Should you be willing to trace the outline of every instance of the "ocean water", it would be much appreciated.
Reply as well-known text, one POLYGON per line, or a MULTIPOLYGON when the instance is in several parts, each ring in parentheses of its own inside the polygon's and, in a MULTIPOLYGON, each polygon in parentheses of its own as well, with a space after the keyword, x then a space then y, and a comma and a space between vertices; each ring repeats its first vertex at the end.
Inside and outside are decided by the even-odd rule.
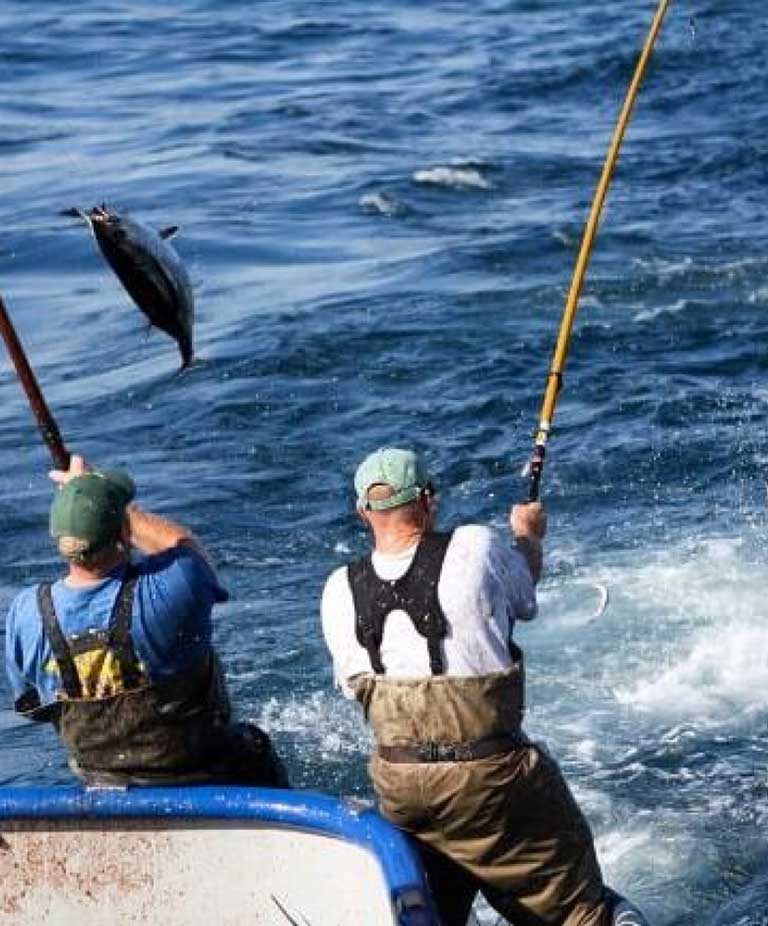
MULTIPOLYGON (((647 0, 479 0, 475 2, 170 0, 164 4, 6 0, 0 9, 0 289, 68 445, 97 464, 129 466, 146 505, 192 526, 208 545, 233 596, 217 615, 217 637, 240 714, 269 727, 299 786, 370 799, 364 768, 369 739, 355 708, 334 691, 318 624, 318 598, 327 571, 365 549, 366 537, 352 515, 351 473, 362 455, 382 444, 413 444, 426 453, 441 491, 441 523, 488 522, 503 530, 508 507, 517 498, 574 257, 612 127, 655 5, 647 0), (203 363, 178 378, 176 346, 162 333, 150 332, 80 225, 59 212, 104 201, 156 226, 181 225, 176 245, 192 276, 197 303, 196 346, 203 363)), ((576 323, 542 489, 550 521, 539 621, 516 632, 529 660, 528 731, 556 754, 592 824, 607 881, 639 903, 656 926, 764 926, 768 921, 768 704, 766 467, 768 463, 768 315, 766 17, 756 0, 682 0, 672 3, 621 154, 576 323), (594 618, 604 587, 611 598, 606 612, 594 618)), ((0 609, 26 584, 56 574, 59 568, 46 535, 49 463, 14 374, 0 365, 0 609)), ((15 719, 5 679, 0 680, 0 784, 68 782, 63 756, 52 734, 15 719)))

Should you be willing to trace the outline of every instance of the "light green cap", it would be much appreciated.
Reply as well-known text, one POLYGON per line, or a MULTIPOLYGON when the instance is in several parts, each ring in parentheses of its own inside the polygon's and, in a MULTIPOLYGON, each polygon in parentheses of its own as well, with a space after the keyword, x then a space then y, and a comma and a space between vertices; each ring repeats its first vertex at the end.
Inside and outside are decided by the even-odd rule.
POLYGON ((395 448, 382 448, 367 456, 357 469, 354 482, 357 495, 357 507, 363 509, 383 510, 395 508, 414 501, 431 482, 429 474, 423 461, 415 451, 395 448), (377 500, 368 500, 368 491, 373 485, 387 485, 395 492, 390 498, 377 500))
POLYGON ((135 495, 135 485, 126 473, 118 471, 104 471, 84 474, 73 478, 57 491, 50 508, 50 533, 53 538, 71 537, 88 542, 90 551, 98 550, 115 540, 119 534, 126 507, 135 495))

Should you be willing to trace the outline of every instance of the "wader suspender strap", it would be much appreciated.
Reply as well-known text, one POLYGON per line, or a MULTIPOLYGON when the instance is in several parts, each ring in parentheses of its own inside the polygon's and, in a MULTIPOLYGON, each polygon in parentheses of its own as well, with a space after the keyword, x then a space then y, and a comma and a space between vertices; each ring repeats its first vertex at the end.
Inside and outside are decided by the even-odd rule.
POLYGON ((399 580, 387 581, 380 579, 376 573, 370 555, 348 566, 348 575, 355 606, 357 640, 367 651, 374 673, 386 674, 380 652, 385 620, 388 614, 395 610, 402 610, 407 613, 419 634, 426 638, 432 675, 444 674, 444 666, 441 643, 447 632, 447 622, 438 599, 437 589, 444 558, 453 533, 430 533, 422 537, 408 571, 399 580))
MULTIPOLYGON (((125 689, 132 689, 141 686, 142 678, 130 633, 132 618, 132 606, 137 576, 128 570, 117 595, 108 624, 109 645, 116 657, 125 689)), ((43 583, 38 587, 37 598, 45 632, 50 643, 61 677, 63 690, 69 699, 82 698, 82 686, 69 645, 56 616, 53 603, 50 583, 43 583)))
POLYGON ((143 681, 130 632, 132 621, 132 610, 135 587, 139 576, 129 567, 126 573, 114 604, 109 623, 109 632, 110 644, 116 656, 120 669, 125 690, 138 688, 143 681))
POLYGON ((82 687, 71 652, 56 616, 53 604, 50 583, 44 583, 38 586, 37 600, 42 619, 44 631, 48 638, 60 675, 63 689, 68 698, 75 699, 82 697, 82 687))

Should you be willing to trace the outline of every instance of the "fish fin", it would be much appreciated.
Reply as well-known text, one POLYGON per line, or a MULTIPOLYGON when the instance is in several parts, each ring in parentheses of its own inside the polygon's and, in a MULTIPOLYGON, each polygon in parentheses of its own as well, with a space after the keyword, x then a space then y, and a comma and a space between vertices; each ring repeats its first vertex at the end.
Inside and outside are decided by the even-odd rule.
POLYGON ((179 230, 179 226, 171 225, 160 230, 158 234, 163 239, 169 239, 176 235, 179 230))
POLYGON ((69 207, 71 208, 64 209, 59 212, 59 215, 66 217, 78 218, 83 220, 90 224, 90 216, 82 210, 76 207, 69 207))

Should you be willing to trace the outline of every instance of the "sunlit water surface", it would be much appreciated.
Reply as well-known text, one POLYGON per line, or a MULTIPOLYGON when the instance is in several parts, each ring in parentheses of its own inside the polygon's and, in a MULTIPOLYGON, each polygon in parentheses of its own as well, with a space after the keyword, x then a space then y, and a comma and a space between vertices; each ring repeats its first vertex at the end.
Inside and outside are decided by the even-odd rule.
MULTIPOLYGON (((504 524, 506 508, 520 493, 519 469, 526 456, 579 237, 609 135, 653 8, 649 2, 351 2, 60 3, 7 0, 0 11, 1 289, 68 443, 97 463, 128 465, 139 483, 141 502, 191 525, 207 542, 234 597, 218 611, 217 637, 240 713, 270 728, 297 785, 370 799, 364 765, 370 739, 353 707, 334 692, 318 623, 318 594, 327 571, 364 549, 365 537, 352 516, 351 473, 360 456, 383 443, 414 444, 426 452, 441 488, 441 521, 504 524), (174 344, 146 327, 80 225, 58 213, 104 200, 155 226, 181 225, 176 245, 195 281, 199 366, 179 378, 174 344)), ((626 140, 578 317, 543 485, 551 526, 539 621, 517 632, 530 666, 528 732, 550 744, 592 822, 607 880, 637 900, 657 926, 765 926, 768 907, 768 671, 764 476, 768 455, 768 248, 766 240, 766 18, 756 1, 673 3, 626 140), (594 618, 604 587, 611 597, 606 613, 594 618)), ((16 380, 7 366, 0 370, 0 606, 21 587, 59 570, 46 535, 48 462, 16 380)), ((58 783, 70 780, 54 736, 14 718, 4 678, 0 683, 0 783, 58 783)))

